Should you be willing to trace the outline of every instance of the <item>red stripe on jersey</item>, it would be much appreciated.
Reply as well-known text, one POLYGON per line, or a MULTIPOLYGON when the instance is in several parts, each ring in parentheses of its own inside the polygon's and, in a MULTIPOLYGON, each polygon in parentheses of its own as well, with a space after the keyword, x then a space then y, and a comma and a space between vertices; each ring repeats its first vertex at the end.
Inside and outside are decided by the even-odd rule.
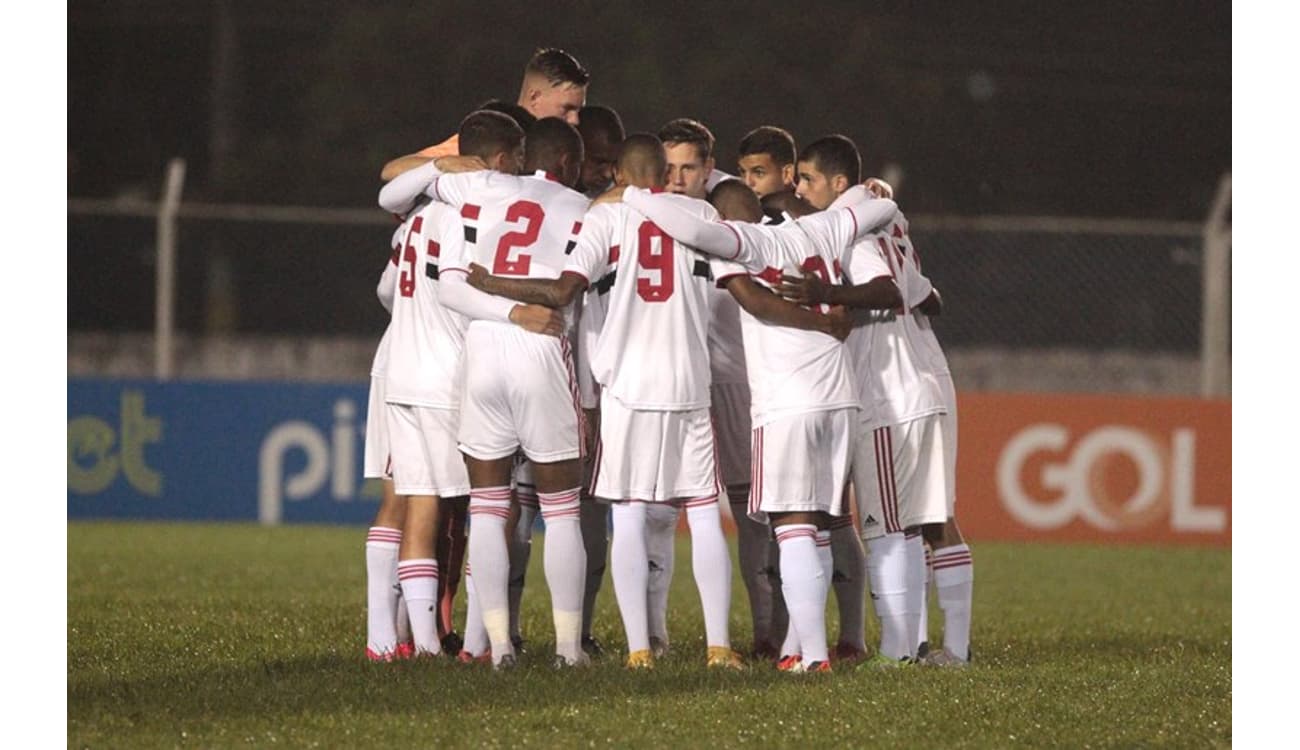
POLYGON ((481 206, 465 203, 461 209, 461 217, 467 220, 478 220, 481 212, 481 206))
POLYGON ((620 256, 620 245, 614 245, 609 248, 609 263, 612 264, 618 261, 620 256))
POLYGON ((580 232, 583 225, 581 221, 575 221, 572 230, 572 234, 577 234, 580 232))
POLYGON ((851 207, 848 207, 847 210, 853 221, 854 225, 854 236, 857 236, 859 227, 857 218, 854 212, 851 207))

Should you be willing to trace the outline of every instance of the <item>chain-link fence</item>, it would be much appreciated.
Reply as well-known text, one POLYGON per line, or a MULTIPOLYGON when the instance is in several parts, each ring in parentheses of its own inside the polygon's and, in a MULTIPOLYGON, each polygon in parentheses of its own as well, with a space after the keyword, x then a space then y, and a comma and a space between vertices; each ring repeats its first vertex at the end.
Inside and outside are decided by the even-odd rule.
MULTIPOLYGON (((985 220, 910 215, 913 238, 925 270, 945 297, 945 311, 934 326, 952 359, 990 357, 1010 362, 1028 356, 1067 353, 1095 362, 1098 356, 1113 355, 1139 361, 1172 356, 1183 369, 1197 369, 1202 341, 1204 241, 1198 224, 1028 218, 985 220)), ((357 342, 359 362, 365 363, 386 323, 386 314, 375 298, 374 288, 389 254, 394 221, 380 212, 295 209, 264 216, 249 206, 240 211, 183 205, 178 224, 175 321, 178 335, 193 351, 206 340, 332 339, 357 342)), ((70 206, 68 238, 70 365, 82 343, 107 334, 145 336, 154 329, 156 218, 141 206, 130 216, 105 204, 70 206)), ((304 362, 297 371, 310 379, 312 365, 304 362)), ((1044 390, 1076 388, 1043 382, 1044 390)))

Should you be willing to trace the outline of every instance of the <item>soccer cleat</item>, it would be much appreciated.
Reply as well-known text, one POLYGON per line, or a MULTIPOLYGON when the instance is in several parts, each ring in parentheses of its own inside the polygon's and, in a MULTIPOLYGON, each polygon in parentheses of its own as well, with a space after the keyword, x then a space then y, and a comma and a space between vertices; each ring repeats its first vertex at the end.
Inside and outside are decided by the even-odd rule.
POLYGON ((526 641, 520 636, 511 636, 511 643, 516 653, 526 653, 526 641))
POLYGON ((380 663, 393 662, 396 658, 396 652, 378 652, 368 647, 365 651, 366 658, 371 662, 380 663))
POLYGON ((405 660, 414 658, 416 653, 415 645, 413 641, 398 643, 394 654, 394 660, 405 660))
POLYGON ((443 653, 453 654, 457 653, 463 648, 464 642, 460 635, 453 630, 442 637, 440 642, 443 653))
POLYGON ((595 658, 599 658, 603 656, 605 651, 602 645, 592 636, 588 635, 582 637, 581 646, 583 651, 590 657, 595 658))
POLYGON ((708 668, 740 670, 745 669, 745 665, 740 654, 729 647, 710 646, 707 650, 706 664, 708 668))
POLYGON ((465 650, 461 650, 456 657, 457 661, 462 664, 491 664, 491 654, 490 650, 486 651, 481 655, 477 657, 465 650))
POLYGON ((648 649, 643 649, 629 653, 625 665, 627 669, 636 670, 644 669, 649 670, 653 669, 655 665, 655 658, 652 651, 648 649))
POLYGON ((580 652, 578 658, 571 660, 557 653, 553 658, 551 665, 554 670, 559 671, 576 668, 583 668, 591 666, 591 658, 584 652, 580 652))
POLYGON ((833 669, 829 660, 825 661, 815 661, 808 664, 803 671, 806 673, 831 673, 833 669))
POLYGON ((923 641, 918 645, 917 652, 917 660, 923 660, 931 651, 931 647, 928 641, 923 641))
POLYGON ((650 645, 650 650, 656 658, 663 658, 667 656, 670 649, 667 640, 654 636, 649 637, 650 645))
POLYGON ((803 673, 805 670, 801 655, 795 654, 782 657, 777 663, 776 667, 780 672, 793 673, 803 673))
POLYGON ((505 671, 512 671, 516 669, 518 665, 514 654, 504 654, 500 660, 493 664, 493 669, 498 672, 505 671))
POLYGON ((838 643, 830 653, 830 658, 834 661, 849 663, 855 663, 867 658, 867 652, 851 644, 845 643, 838 643))
POLYGON ((954 654, 947 648, 945 647, 938 650, 930 652, 920 663, 925 665, 939 667, 963 668, 968 666, 968 662, 954 654))

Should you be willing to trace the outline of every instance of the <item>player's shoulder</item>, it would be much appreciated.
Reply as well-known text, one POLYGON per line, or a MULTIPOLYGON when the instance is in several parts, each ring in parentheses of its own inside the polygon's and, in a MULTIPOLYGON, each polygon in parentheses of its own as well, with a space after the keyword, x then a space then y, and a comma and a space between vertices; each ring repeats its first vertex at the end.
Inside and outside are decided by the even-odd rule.
POLYGON ((686 210, 701 218, 712 221, 720 221, 720 216, 714 207, 706 200, 691 197, 683 194, 665 192, 659 194, 669 201, 674 203, 686 210))

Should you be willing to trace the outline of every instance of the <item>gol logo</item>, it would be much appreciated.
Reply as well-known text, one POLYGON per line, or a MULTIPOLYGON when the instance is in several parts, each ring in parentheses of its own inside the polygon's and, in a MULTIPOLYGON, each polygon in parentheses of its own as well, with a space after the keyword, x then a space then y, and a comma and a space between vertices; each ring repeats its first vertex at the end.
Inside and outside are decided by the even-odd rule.
POLYGON ((1033 529, 1057 529, 1080 517, 1100 531, 1122 531, 1145 527, 1165 517, 1174 531, 1212 533, 1226 531, 1226 511, 1221 507, 1196 507, 1194 493, 1195 465, 1195 431, 1175 428, 1167 438, 1127 426, 1107 425, 1088 432, 1071 445, 1071 434, 1064 425, 1045 423, 1029 426, 1012 436, 1001 453, 997 469, 997 486, 1004 505, 1015 518, 1033 529), (1032 481, 1051 497, 1031 496, 1025 485, 1032 481))

